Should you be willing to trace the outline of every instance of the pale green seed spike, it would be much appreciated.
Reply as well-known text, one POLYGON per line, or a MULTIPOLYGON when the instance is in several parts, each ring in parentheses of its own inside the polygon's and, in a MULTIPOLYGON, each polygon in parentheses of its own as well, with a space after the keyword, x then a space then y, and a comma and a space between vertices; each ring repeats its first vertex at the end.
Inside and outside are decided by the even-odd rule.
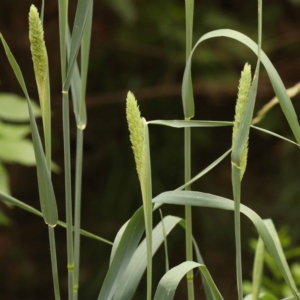
POLYGON ((45 87, 47 79, 48 69, 48 60, 47 53, 44 40, 44 33, 42 25, 37 8, 33 5, 31 5, 29 15, 29 36, 31 48, 32 59, 33 61, 35 74, 39 92, 42 100, 45 92, 45 87))
MULTIPOLYGON (((241 76, 239 84, 238 92, 238 96, 235 109, 235 116, 233 128, 232 143, 232 147, 233 147, 236 141, 238 131, 244 110, 245 109, 250 90, 251 84, 251 66, 247 63, 246 63, 242 72, 241 71, 241 76)), ((248 152, 248 139, 247 137, 247 141, 241 157, 240 163, 241 175, 241 181, 243 176, 246 169, 248 152)))
POLYGON ((141 180, 142 167, 143 155, 144 131, 143 123, 141 118, 140 111, 133 93, 128 92, 126 102, 126 115, 130 134, 130 138, 135 159, 137 172, 140 180, 141 180))

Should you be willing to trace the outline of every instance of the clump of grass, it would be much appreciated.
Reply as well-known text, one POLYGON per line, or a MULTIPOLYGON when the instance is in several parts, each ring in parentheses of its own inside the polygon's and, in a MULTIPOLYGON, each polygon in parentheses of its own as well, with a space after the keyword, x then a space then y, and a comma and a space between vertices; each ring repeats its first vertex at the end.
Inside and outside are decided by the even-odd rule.
MULTIPOLYGON (((241 76, 232 137, 232 148, 238 148, 238 154, 243 149, 242 155, 235 160, 234 171, 238 170, 234 179, 237 195, 233 201, 219 196, 190 190, 191 183, 200 178, 218 164, 229 154, 229 150, 191 180, 191 127, 211 127, 232 125, 228 122, 191 120, 194 116, 194 103, 191 76, 191 59, 197 45, 206 38, 225 36, 237 39, 253 48, 253 42, 241 34, 230 30, 222 30, 209 33, 200 39, 192 50, 192 36, 194 0, 186 0, 186 25, 187 29, 186 56, 187 61, 183 85, 184 120, 170 121, 156 121, 152 123, 185 129, 185 185, 172 192, 165 192, 152 199, 152 187, 148 123, 141 115, 136 99, 130 91, 127 96, 126 113, 137 172, 141 188, 143 204, 117 234, 112 247, 110 265, 97 300, 128 300, 132 298, 147 267, 147 300, 152 300, 152 255, 163 242, 172 228, 179 224, 186 229, 186 261, 170 270, 167 263, 166 274, 161 278, 153 300, 172 300, 180 280, 187 274, 188 300, 194 300, 193 268, 199 267, 204 283, 206 299, 223 300, 222 296, 205 266, 195 239, 192 234, 192 206, 216 208, 235 211, 236 233, 238 293, 239 300, 244 298, 241 290, 242 266, 240 239, 240 212, 244 213, 254 224, 264 244, 276 262, 295 299, 300 299, 286 262, 279 242, 277 241, 275 227, 262 219, 253 211, 240 203, 240 182, 246 169, 248 146, 248 135, 244 146, 244 132, 248 134, 254 106, 260 64, 261 2, 259 0, 259 35, 258 60, 255 79, 251 82, 251 66, 246 64, 241 76), (185 220, 171 216, 161 217, 162 231, 160 237, 153 229, 152 211, 162 204, 185 205, 185 220), (193 246, 198 263, 193 262, 193 246), (139 244, 145 230, 147 238, 139 244), (153 208, 153 202, 158 205, 153 208), (186 191, 179 191, 184 187, 186 191), (132 263, 133 258, 138 261, 132 263)), ((68 1, 59 1, 62 80, 63 94, 63 128, 65 168, 66 214, 67 225, 58 221, 55 198, 51 180, 50 169, 51 158, 50 103, 48 61, 43 35, 43 28, 36 8, 31 6, 29 15, 31 48, 36 79, 43 111, 45 143, 45 154, 40 138, 22 73, 2 35, 0 37, 9 61, 26 96, 28 104, 37 164, 42 213, 10 196, 0 193, 0 199, 13 204, 39 216, 43 216, 49 228, 55 296, 56 300, 60 299, 55 248, 54 226, 58 224, 67 228, 67 247, 68 287, 69 299, 77 300, 79 279, 80 233, 110 244, 111 243, 84 231, 80 230, 82 154, 83 148, 83 131, 86 125, 85 106, 84 102, 86 85, 89 42, 91 29, 92 7, 93 0, 79 0, 72 35, 69 40, 67 33, 68 29, 68 1), (70 151, 69 110, 69 89, 71 84, 78 132, 77 139, 75 194, 75 227, 73 221, 70 151), (80 72, 76 62, 80 44, 82 58, 80 72), (75 242, 73 242, 73 226, 75 233, 75 242)), ((267 57, 262 55, 262 61, 265 65, 281 105, 289 109, 284 110, 299 145, 300 139, 300 128, 292 104, 286 94, 279 76, 267 57)), ((260 288, 260 274, 256 278, 256 295, 260 288)), ((262 130, 266 133, 288 140, 274 133, 262 130)), ((166 257, 168 257, 168 247, 166 246, 166 257)), ((257 272, 261 273, 263 268, 258 268, 257 272)))

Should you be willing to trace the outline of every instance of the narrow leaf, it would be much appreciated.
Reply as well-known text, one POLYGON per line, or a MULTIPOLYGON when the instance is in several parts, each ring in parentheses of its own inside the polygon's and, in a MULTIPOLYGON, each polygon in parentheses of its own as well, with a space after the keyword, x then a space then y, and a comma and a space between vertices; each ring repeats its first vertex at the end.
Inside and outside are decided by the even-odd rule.
MULTIPOLYGON (((218 196, 210 194, 198 192, 186 191, 175 191, 173 192, 166 192, 159 195, 153 199, 154 204, 155 202, 182 205, 187 205, 205 207, 217 208, 227 210, 234 210, 234 201, 218 196)), ((276 244, 274 237, 265 224, 261 218, 253 211, 245 205, 241 204, 240 211, 250 219, 256 228, 266 247, 275 261, 281 273, 296 299, 300 299, 297 294, 297 290, 294 285, 293 280, 290 273, 281 257, 280 253, 278 250, 279 245, 276 244)))
POLYGON ((0 33, 0 38, 2 42, 6 55, 14 72, 21 87, 27 99, 30 118, 30 122, 32 134, 33 143, 37 165, 38 183, 41 206, 45 222, 50 226, 54 226, 57 224, 58 216, 56 201, 52 184, 49 171, 47 167, 42 145, 34 115, 31 103, 26 87, 22 73, 16 61, 9 48, 2 35, 0 33))
POLYGON ((164 275, 160 281, 157 289, 155 295, 154 300, 171 300, 174 298, 175 292, 179 283, 186 273, 194 268, 199 267, 200 271, 205 277, 207 281, 216 300, 221 300, 223 298, 218 290, 207 269, 204 265, 191 261, 187 261, 173 268, 164 275))

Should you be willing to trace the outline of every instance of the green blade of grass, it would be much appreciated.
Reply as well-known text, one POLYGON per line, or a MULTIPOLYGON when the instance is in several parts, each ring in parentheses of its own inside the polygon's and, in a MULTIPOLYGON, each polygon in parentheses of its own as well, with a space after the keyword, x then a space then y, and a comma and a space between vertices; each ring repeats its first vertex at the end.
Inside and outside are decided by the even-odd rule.
POLYGON ((174 298, 175 292, 179 283, 186 273, 193 269, 198 267, 200 271, 205 277, 214 296, 216 300, 222 300, 223 298, 220 293, 209 273, 205 265, 190 261, 187 261, 173 268, 164 275, 160 281, 155 294, 154 300, 171 300, 174 298))
MULTIPOLYGON (((194 8, 194 0, 186 0, 185 2, 186 26, 186 60, 188 60, 188 58, 191 52, 192 46, 193 30, 194 8)), ((188 97, 182 99, 183 101, 183 105, 184 115, 185 119, 190 119, 194 117, 194 102, 193 91, 192 82, 191 69, 188 74, 188 82, 186 91, 188 96, 188 97)))
POLYGON ((67 65, 67 51, 66 47, 68 24, 68 0, 61 0, 59 1, 58 2, 59 22, 59 26, 60 46, 60 60, 61 64, 62 84, 63 84, 65 80, 67 69, 66 71, 67 65))
MULTIPOLYGON (((205 276, 201 273, 203 288, 204 286, 205 300, 215 300, 215 297, 214 297, 211 289, 208 282, 207 281, 205 276)), ((202 257, 197 243, 195 239, 193 237, 193 244, 197 260, 198 263, 204 265, 204 262, 202 257)))
POLYGON ((92 25, 93 7, 93 0, 92 1, 88 14, 82 38, 81 47, 81 90, 79 108, 79 123, 76 123, 78 127, 83 129, 86 127, 87 121, 86 105, 85 101, 86 93, 87 77, 89 61, 90 46, 91 38, 92 25))
POLYGON ((211 164, 210 165, 200 172, 189 181, 185 184, 176 189, 177 190, 181 190, 185 188, 187 186, 196 181, 202 177, 206 174, 216 166, 223 160, 231 153, 231 149, 230 149, 227 151, 221 156, 211 164))
MULTIPOLYGON (((127 268, 122 277, 119 283, 115 294, 113 300, 131 300, 146 269, 147 265, 147 253, 146 240, 144 239, 138 247, 134 253, 127 268)), ((166 234, 167 236, 182 219, 177 217, 171 216, 166 216, 154 229, 152 232, 152 237, 153 241, 152 248, 152 254, 154 255, 164 240, 163 227, 164 225, 166 234)))
POLYGON ((165 258, 165 271, 166 273, 169 269, 169 261, 168 248, 167 235, 164 220, 163 214, 161 209, 159 209, 161 219, 162 229, 164 241, 165 258))
POLYGON ((55 196, 50 176, 50 171, 48 170, 44 153, 43 148, 39 134, 33 111, 31 103, 24 80, 22 73, 16 61, 7 44, 4 39, 4 38, 0 33, 0 38, 2 42, 6 55, 17 79, 25 95, 27 100, 30 118, 30 122, 34 149, 37 165, 38 183, 41 206, 45 223, 52 227, 56 226, 58 219, 58 214, 55 196))
MULTIPOLYGON (((0 201, 2 201, 5 203, 10 204, 33 214, 42 218, 44 218, 43 217, 42 213, 38 210, 29 205, 28 205, 21 201, 13 197, 2 192, 0 192, 0 201)), ((103 238, 84 230, 80 229, 80 231, 81 235, 82 235, 95 240, 106 243, 107 244, 112 245, 113 243, 103 238)), ((65 228, 67 227, 66 223, 58 220, 57 225, 62 227, 65 228)))
POLYGON ((276 137, 290 143, 295 145, 299 147, 300 145, 293 141, 282 136, 271 131, 267 130, 263 128, 252 125, 251 124, 251 128, 255 128, 254 129, 265 133, 276 137))
POLYGON ((65 81, 63 85, 63 91, 67 92, 70 86, 73 74, 73 72, 78 53, 82 38, 83 33, 85 28, 85 25, 91 9, 92 1, 93 0, 78 0, 74 24, 72 34, 72 36, 70 48, 70 54, 68 62, 68 67, 65 81))
POLYGON ((252 289, 253 295, 253 299, 251 300, 259 300, 259 297, 261 286, 263 272, 264 256, 264 245, 263 241, 259 236, 256 248, 255 255, 253 270, 252 289))
MULTIPOLYGON (((153 121, 148 121, 147 123, 151 125, 161 125, 176 128, 198 127, 217 127, 232 126, 234 122, 226 121, 213 121, 191 120, 155 120, 153 121)), ((300 146, 300 145, 293 141, 278 134, 263 128, 257 126, 251 125, 250 127, 254 129, 276 137, 283 140, 298 146, 300 146)))
MULTIPOLYGON (((153 199, 153 203, 163 203, 168 204, 187 205, 205 207, 215 208, 234 211, 234 201, 218 196, 210 194, 198 192, 186 191, 176 191, 172 192, 166 192, 161 194, 153 199)), ((282 247, 276 244, 274 237, 267 227, 262 219, 253 211, 245 205, 241 204, 240 211, 250 219, 256 228, 266 247, 275 261, 280 271, 291 291, 296 299, 300 299, 297 293, 297 289, 294 284, 290 270, 286 266, 281 257, 278 247, 282 247)))
POLYGON ((192 120, 155 120, 153 121, 149 121, 147 122, 148 124, 159 125, 167 126, 175 128, 181 128, 200 127, 215 127, 232 126, 234 122, 220 121, 212 121, 192 120))
MULTIPOLYGON (((300 130, 298 121, 297 116, 291 101, 287 93, 283 83, 278 73, 269 59, 263 51, 261 51, 261 62, 264 66, 267 72, 269 77, 275 93, 279 100, 280 105, 293 133, 298 144, 300 144, 300 130)), ((234 39, 244 44, 252 50, 256 55, 257 53, 258 45, 247 36, 239 32, 232 30, 226 29, 222 29, 207 33, 199 39, 195 45, 187 62, 183 79, 182 88, 182 97, 187 98, 188 96, 186 90, 188 83, 188 75, 191 68, 191 62, 192 56, 194 52, 200 43, 208 39, 218 37, 226 37, 234 39)))
MULTIPOLYGON (((283 250, 281 246, 280 240, 276 229, 275 228, 273 221, 270 219, 266 219, 268 220, 264 220, 264 222, 270 233, 273 236, 275 244, 277 251, 278 252, 284 266, 288 271, 289 269, 289 267, 283 250)), ((293 286, 296 287, 296 285, 291 274, 290 274, 292 281, 293 286)))
POLYGON ((112 299, 117 287, 119 282, 129 263, 133 254, 134 253, 139 242, 145 229, 144 214, 142 206, 135 213, 129 221, 125 229, 121 238, 110 266, 105 278, 98 297, 98 300, 108 300, 112 299))
MULTIPOLYGON (((202 282, 204 289, 205 296, 205 300, 215 300, 215 299, 210 288, 208 283, 204 275, 201 273, 202 282)), ((193 245, 196 256, 197 262, 200 264, 205 265, 201 254, 197 243, 193 236, 193 245)), ((181 220, 179 224, 185 231, 186 228, 186 224, 185 220, 181 220)))

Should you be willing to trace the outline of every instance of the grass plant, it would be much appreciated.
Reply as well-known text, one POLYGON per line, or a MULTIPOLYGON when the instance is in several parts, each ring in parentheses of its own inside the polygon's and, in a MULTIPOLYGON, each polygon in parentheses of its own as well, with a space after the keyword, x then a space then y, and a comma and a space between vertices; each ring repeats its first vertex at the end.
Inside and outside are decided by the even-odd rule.
POLYGON ((81 235, 98 240, 111 246, 110 264, 104 279, 99 285, 98 300, 129 300, 133 298, 145 271, 147 280, 147 293, 144 299, 151 300, 170 300, 174 298, 179 282, 186 276, 187 282, 187 300, 195 300, 193 269, 200 270, 206 300, 218 300, 223 298, 204 262, 192 230, 192 207, 205 207, 233 211, 235 224, 236 267, 237 289, 232 291, 232 300, 237 295, 239 300, 246 299, 273 299, 271 294, 261 295, 261 280, 263 273, 263 254, 266 249, 274 260, 292 294, 293 299, 300 299, 297 288, 280 244, 274 224, 269 220, 264 220, 255 212, 241 203, 241 183, 246 167, 249 134, 253 130, 258 130, 300 147, 300 128, 295 110, 281 79, 270 60, 262 50, 262 1, 258 0, 258 44, 238 31, 226 29, 215 30, 204 35, 193 45, 194 0, 185 0, 186 18, 186 63, 182 85, 183 120, 160 120, 146 121, 139 110, 137 100, 130 91, 127 96, 126 114, 141 192, 141 205, 116 234, 115 240, 111 242, 81 229, 81 197, 84 131, 87 125, 87 118, 85 102, 90 44, 92 26, 93 0, 78 0, 73 29, 69 31, 68 10, 68 0, 59 0, 59 30, 62 90, 62 102, 65 186, 66 223, 59 221, 54 190, 51 178, 51 117, 49 76, 46 46, 43 39, 43 25, 42 18, 45 4, 42 0, 41 20, 36 9, 33 5, 30 10, 30 37, 34 68, 42 112, 43 124, 43 143, 40 136, 32 105, 22 73, 2 34, 0 38, 6 55, 27 100, 34 149, 36 161, 41 212, 34 208, 0 191, 0 199, 43 218, 49 229, 49 235, 55 300, 60 299, 59 275, 57 269, 54 228, 57 224, 66 228, 68 284, 68 297, 75 300, 84 298, 79 289, 80 261, 80 239, 81 235), (226 37, 237 40, 252 50, 258 58, 253 78, 251 77, 250 66, 246 64, 242 73, 234 121, 218 121, 194 120, 194 102, 191 71, 193 54, 202 42, 216 37, 226 37), (184 183, 173 191, 166 191, 153 198, 149 137, 149 130, 153 125, 184 129, 184 183), (203 170, 199 171, 192 178, 191 161, 191 128, 204 127, 233 127, 232 147, 203 170), (268 106, 256 119, 253 116, 261 63, 265 67, 278 101, 295 137, 296 142, 262 128, 255 126, 272 106, 268 106), (253 273, 253 289, 251 294, 243 296, 242 283, 242 262, 240 217, 242 213, 252 222, 258 233, 258 240, 253 273), (201 178, 229 156, 231 153, 231 161, 233 200, 219 196, 191 190, 191 184, 201 178), (167 245, 167 235, 178 225, 186 231, 186 257, 180 265, 170 267, 169 256, 170 249, 167 245), (166 272, 162 277, 154 294, 152 283, 152 257, 163 243, 165 245, 166 272), (70 113, 69 108, 71 94, 77 129, 75 187, 71 183, 70 113), (185 207, 185 219, 168 215, 164 217, 160 209, 161 220, 157 225, 153 224, 153 215, 163 205, 180 205, 185 207), (80 49, 80 69, 78 65, 78 55, 80 49), (72 191, 76 195, 73 204, 72 191), (146 236, 142 241, 144 231, 146 236))

